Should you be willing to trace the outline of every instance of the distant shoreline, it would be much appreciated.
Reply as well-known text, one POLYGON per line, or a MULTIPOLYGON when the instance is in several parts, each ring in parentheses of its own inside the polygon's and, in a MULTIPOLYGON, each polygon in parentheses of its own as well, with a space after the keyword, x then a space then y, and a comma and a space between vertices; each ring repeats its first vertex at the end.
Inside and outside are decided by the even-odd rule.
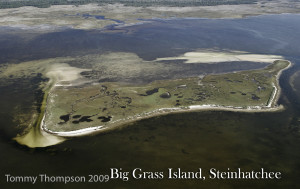
POLYGON ((247 112, 251 113, 258 112, 273 112, 283 110, 285 108, 281 105, 278 106, 277 103, 281 93, 281 88, 279 85, 279 80, 281 75, 283 71, 289 69, 292 65, 291 61, 285 60, 290 64, 278 72, 276 76, 276 82, 274 85, 275 89, 275 93, 272 98, 268 105, 264 106, 249 106, 245 108, 241 107, 225 106, 215 105, 217 104, 192 105, 187 107, 177 108, 165 108, 157 109, 151 112, 142 113, 142 115, 137 115, 123 119, 112 121, 111 126, 100 126, 90 127, 82 129, 72 131, 58 132, 52 131, 48 129, 43 125, 43 121, 45 116, 45 113, 42 120, 40 126, 41 131, 57 136, 64 137, 75 137, 84 136, 97 133, 111 130, 116 128, 122 125, 124 125, 140 120, 167 114, 188 112, 207 111, 220 111, 243 112, 247 112))
POLYGON ((74 5, 53 5, 48 7, 40 8, 32 6, 24 6, 17 8, 12 8, 0 9, 0 26, 28 29, 32 28, 36 32, 47 32, 59 29, 67 28, 80 29, 105 29, 105 27, 117 24, 118 26, 120 20, 123 26, 142 23, 144 22, 138 19, 148 19, 150 20, 154 18, 162 19, 183 18, 206 18, 210 19, 223 18, 243 18, 251 16, 278 14, 283 14, 287 13, 294 14, 299 14, 300 2, 290 2, 286 0, 281 1, 271 2, 254 2, 250 4, 219 4, 220 3, 210 6, 169 6, 165 5, 155 6, 135 6, 125 5, 121 3, 107 4, 100 5, 91 3, 76 6, 74 5), (87 18, 82 15, 89 13, 90 17, 87 18), (100 20, 95 16, 101 16, 100 20))

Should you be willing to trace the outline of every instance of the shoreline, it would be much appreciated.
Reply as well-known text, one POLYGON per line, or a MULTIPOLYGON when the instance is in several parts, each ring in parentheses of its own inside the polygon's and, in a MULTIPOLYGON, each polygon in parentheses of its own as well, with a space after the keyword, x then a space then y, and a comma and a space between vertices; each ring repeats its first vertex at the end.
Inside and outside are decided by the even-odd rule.
POLYGON ((140 120, 158 116, 176 113, 190 112, 207 111, 220 111, 243 112, 253 113, 258 112, 269 112, 282 111, 285 109, 283 105, 277 105, 280 95, 282 90, 279 84, 279 80, 281 75, 283 71, 289 69, 293 65, 290 61, 286 60, 290 64, 278 72, 276 76, 276 80, 275 84, 273 83, 275 90, 274 94, 270 102, 265 106, 247 106, 246 108, 242 107, 226 106, 222 106, 214 104, 192 105, 187 107, 175 108, 163 108, 154 110, 151 112, 146 112, 122 119, 116 120, 112 122, 110 126, 100 125, 101 126, 90 127, 82 129, 71 131, 64 131, 60 132, 56 131, 52 131, 46 128, 43 123, 44 121, 45 113, 41 121, 40 126, 41 131, 50 134, 61 137, 76 137, 89 135, 102 132, 108 131, 127 124, 140 120))
POLYGON ((147 119, 154 117, 159 116, 170 114, 183 113, 189 112, 210 111, 219 111, 240 112, 254 113, 259 112, 272 112, 283 111, 285 108, 281 105, 276 107, 265 109, 247 109, 229 108, 220 106, 206 105, 192 105, 197 107, 188 108, 182 109, 181 108, 177 109, 171 108, 165 108, 157 110, 155 111, 160 111, 160 112, 145 116, 141 117, 137 116, 137 118, 130 119, 118 120, 114 121, 114 123, 108 127, 102 126, 89 127, 87 128, 71 131, 64 131, 60 132, 52 131, 48 129, 43 126, 40 127, 42 131, 56 136, 68 138, 74 137, 87 136, 92 134, 96 134, 102 132, 109 131, 114 129, 140 120, 147 119))
POLYGON ((291 61, 287 60, 286 60, 289 64, 288 66, 283 69, 280 70, 276 76, 276 85, 278 85, 277 88, 278 92, 277 90, 277 95, 276 95, 274 100, 273 103, 277 103, 282 92, 282 90, 279 83, 279 80, 282 74, 282 72, 292 67, 293 65, 293 63, 291 61))

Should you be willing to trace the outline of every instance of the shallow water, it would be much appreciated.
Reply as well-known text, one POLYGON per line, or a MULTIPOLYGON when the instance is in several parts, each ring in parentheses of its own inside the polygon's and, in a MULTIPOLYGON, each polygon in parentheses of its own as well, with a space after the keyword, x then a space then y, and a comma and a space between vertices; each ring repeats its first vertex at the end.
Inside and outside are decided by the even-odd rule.
POLYGON ((280 81, 283 91, 280 101, 287 108, 284 112, 270 113, 244 113, 215 111, 211 112, 194 112, 168 115, 142 120, 111 132, 85 137, 71 139, 63 143, 52 147, 31 149, 18 144, 11 139, 19 132, 13 121, 16 106, 21 111, 26 112, 34 103, 34 92, 37 87, 37 82, 33 81, 16 82, 15 84, 0 88, 1 105, 0 110, 0 160, 0 180, 4 188, 27 188, 38 187, 81 188, 87 185, 93 188, 99 187, 112 188, 153 188, 154 184, 160 188, 179 188, 186 187, 199 188, 297 188, 300 171, 300 153, 298 149, 300 140, 299 127, 299 95, 292 90, 288 82, 290 76, 299 69, 299 43, 300 39, 296 34, 300 29, 300 15, 271 15, 238 19, 214 19, 158 20, 149 24, 127 27, 125 33, 109 34, 102 31, 74 31, 70 30, 37 36, 30 41, 15 40, 8 40, 0 49, 1 64, 7 61, 14 62, 49 57, 83 54, 94 52, 121 51, 137 53, 140 57, 150 60, 159 57, 170 57, 199 48, 215 48, 248 51, 253 53, 276 54, 285 56, 296 65, 292 68, 284 72, 280 81), (130 171, 134 168, 139 167, 146 171, 166 171, 170 167, 192 171, 200 167, 205 171, 214 167, 223 170, 241 168, 248 170, 264 168, 273 171, 281 171, 283 175, 282 180, 252 180, 248 181, 230 180, 223 181, 209 180, 204 181, 190 180, 132 180, 125 182, 118 180, 114 180, 107 183, 54 185, 50 184, 6 184, 4 174, 21 175, 36 175, 44 173, 57 176, 64 175, 84 175, 109 173, 109 169, 114 167, 130 171))

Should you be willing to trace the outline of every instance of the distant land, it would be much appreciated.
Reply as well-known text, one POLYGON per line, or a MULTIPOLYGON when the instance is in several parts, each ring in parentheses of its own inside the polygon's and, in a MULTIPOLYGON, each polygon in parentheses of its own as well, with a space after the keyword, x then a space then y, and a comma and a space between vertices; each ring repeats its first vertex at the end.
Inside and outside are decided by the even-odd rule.
POLYGON ((176 7, 187 6, 206 6, 227 5, 248 4, 252 4, 257 2, 257 0, 202 0, 0 0, 0 8, 4 9, 7 8, 16 8, 24 6, 32 6, 40 8, 47 8, 53 5, 82 5, 91 3, 104 4, 108 4, 121 3, 127 6, 140 6, 144 7, 145 6, 172 6, 176 7))
POLYGON ((216 0, 212 1, 208 0, 120 0, 37 0, 16 0, 12 1, 4 0, 0 0, 0 26, 24 29, 32 29, 36 32, 43 32, 56 31, 62 28, 83 29, 98 29, 114 26, 123 26, 146 22, 148 19, 193 18, 241 18, 249 16, 253 16, 269 14, 294 13, 299 13, 300 1, 284 0, 216 0))

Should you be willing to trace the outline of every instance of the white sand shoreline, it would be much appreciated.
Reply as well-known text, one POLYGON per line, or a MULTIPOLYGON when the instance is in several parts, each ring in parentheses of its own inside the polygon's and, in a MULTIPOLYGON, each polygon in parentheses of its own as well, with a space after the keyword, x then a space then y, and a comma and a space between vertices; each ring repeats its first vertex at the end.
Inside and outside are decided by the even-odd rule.
POLYGON ((135 118, 130 118, 122 120, 116 120, 110 127, 102 126, 91 127, 72 131, 66 131, 62 132, 56 131, 52 131, 48 129, 43 126, 41 126, 42 130, 50 134, 63 137, 75 137, 84 136, 100 132, 105 131, 111 130, 119 126, 123 125, 140 120, 149 118, 157 116, 169 114, 174 113, 195 112, 200 111, 220 111, 243 112, 247 112, 251 113, 260 112, 273 112, 277 111, 284 110, 284 107, 282 105, 270 108, 252 107, 248 107, 245 109, 241 107, 230 107, 214 105, 213 104, 211 105, 196 105, 190 106, 187 108, 163 108, 158 110, 154 110, 152 114, 150 112, 146 113, 145 114, 144 112, 145 116, 138 116, 140 115, 132 116, 135 118))

